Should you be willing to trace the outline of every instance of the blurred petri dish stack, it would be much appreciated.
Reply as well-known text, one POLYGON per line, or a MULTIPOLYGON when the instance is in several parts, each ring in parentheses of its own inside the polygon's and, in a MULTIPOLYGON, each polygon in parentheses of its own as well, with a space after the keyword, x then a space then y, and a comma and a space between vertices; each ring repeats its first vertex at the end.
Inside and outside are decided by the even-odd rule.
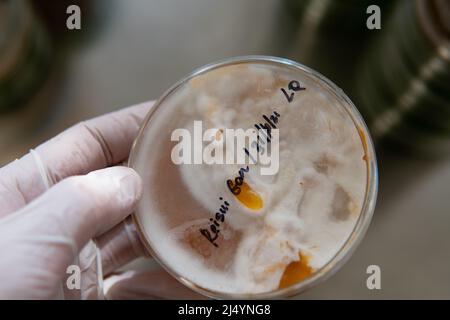
POLYGON ((43 81, 42 81, 48 74, 51 53, 50 46, 47 36, 40 22, 35 16, 29 2, 22 0, 14 1, 0 1, 0 112, 3 113, 19 107, 39 88, 43 81))
POLYGON ((374 139, 417 153, 436 156, 449 153, 450 149, 450 0, 407 0, 399 2, 394 14, 383 31, 383 36, 373 43, 362 62, 355 77, 359 103, 371 129, 374 139))
POLYGON ((10 161, 27 150, 34 143, 30 141, 37 136, 36 130, 43 122, 43 118, 48 115, 48 110, 50 105, 49 100, 55 81, 51 82, 52 68, 54 57, 53 47, 46 30, 38 16, 36 15, 30 2, 25 0, 5 0, 0 2, 0 147, 2 151, 0 155, 0 165, 10 161))
POLYGON ((382 21, 388 18, 396 1, 392 0, 342 0, 338 1, 326 0, 288 0, 284 3, 293 21, 295 19, 295 40, 293 44, 291 53, 294 58, 314 68, 335 82, 347 92, 352 94, 352 77, 356 67, 368 43, 378 36, 382 30, 369 30, 366 26, 366 21, 368 17, 367 8, 372 5, 376 5, 380 8, 382 21))

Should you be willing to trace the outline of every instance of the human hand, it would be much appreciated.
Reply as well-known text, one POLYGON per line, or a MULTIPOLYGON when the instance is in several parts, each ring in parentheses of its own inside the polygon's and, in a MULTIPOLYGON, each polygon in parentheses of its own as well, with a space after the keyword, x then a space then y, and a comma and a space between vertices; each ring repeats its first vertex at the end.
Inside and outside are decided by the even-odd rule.
MULTIPOLYGON (((98 282, 96 266, 97 248, 90 239, 95 239, 101 257, 102 273, 107 277, 121 266, 141 255, 145 252, 132 223, 126 219, 132 212, 142 193, 142 183, 136 172, 130 168, 120 166, 128 157, 131 146, 146 115, 153 103, 145 103, 78 124, 38 147, 23 157, 0 169, 0 298, 13 299, 41 299, 77 297, 85 299, 100 298, 104 292, 96 286, 98 282), (81 290, 72 291, 67 289, 65 281, 67 266, 78 263, 82 273, 81 290)), ((165 272, 160 269, 146 272, 129 272, 109 278, 109 289, 106 293, 106 298, 191 298, 197 295, 183 286, 165 272)))

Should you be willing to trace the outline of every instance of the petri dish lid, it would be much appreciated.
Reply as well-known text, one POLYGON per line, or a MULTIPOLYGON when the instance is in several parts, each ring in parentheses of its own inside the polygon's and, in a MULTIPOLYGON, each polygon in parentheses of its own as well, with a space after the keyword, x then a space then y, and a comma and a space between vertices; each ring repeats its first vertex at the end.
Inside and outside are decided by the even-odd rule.
POLYGON ((289 60, 262 56, 248 56, 229 59, 200 68, 177 83, 159 99, 147 117, 131 152, 129 163, 143 178, 144 194, 134 216, 143 241, 150 253, 175 277, 193 290, 214 298, 270 298, 291 295, 303 291, 329 276, 344 263, 361 239, 370 221, 375 204, 377 185, 376 161, 370 136, 360 114, 345 94, 328 80, 311 69, 289 60), (249 134, 241 145, 237 142, 241 136, 237 132, 249 134))

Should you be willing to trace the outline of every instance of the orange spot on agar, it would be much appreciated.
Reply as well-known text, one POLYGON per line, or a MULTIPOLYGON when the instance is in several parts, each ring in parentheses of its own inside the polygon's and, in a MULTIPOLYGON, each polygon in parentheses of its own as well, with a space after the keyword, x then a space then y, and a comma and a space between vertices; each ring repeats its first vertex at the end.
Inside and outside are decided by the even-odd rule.
POLYGON ((301 253, 299 253, 299 261, 295 261, 290 263, 285 269, 280 281, 279 285, 279 289, 285 288, 295 284, 305 279, 314 273, 313 269, 309 266, 308 261, 309 263, 309 258, 301 253))
POLYGON ((263 201, 260 195, 255 191, 245 182, 243 182, 243 183, 240 187, 241 191, 240 192, 236 197, 243 205, 252 210, 258 210, 262 208, 263 208, 263 201))

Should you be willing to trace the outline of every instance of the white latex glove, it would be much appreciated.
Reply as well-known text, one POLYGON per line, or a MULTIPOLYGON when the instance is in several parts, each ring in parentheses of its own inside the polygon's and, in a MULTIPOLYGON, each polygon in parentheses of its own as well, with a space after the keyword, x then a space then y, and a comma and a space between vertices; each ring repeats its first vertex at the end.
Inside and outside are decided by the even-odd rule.
MULTIPOLYGON (((119 267, 145 253, 131 222, 123 222, 133 210, 142 193, 142 184, 135 170, 117 165, 126 160, 139 128, 152 103, 145 103, 78 124, 40 146, 34 151, 0 169, 0 299, 99 298, 96 264, 97 248, 90 239, 94 239, 100 249, 104 275, 108 276, 119 267), (78 263, 82 271, 82 281, 81 290, 68 290, 66 286, 67 266, 78 263)), ((191 298, 197 296, 160 269, 141 273, 128 272, 124 275, 115 275, 110 280, 108 298, 191 298)))

